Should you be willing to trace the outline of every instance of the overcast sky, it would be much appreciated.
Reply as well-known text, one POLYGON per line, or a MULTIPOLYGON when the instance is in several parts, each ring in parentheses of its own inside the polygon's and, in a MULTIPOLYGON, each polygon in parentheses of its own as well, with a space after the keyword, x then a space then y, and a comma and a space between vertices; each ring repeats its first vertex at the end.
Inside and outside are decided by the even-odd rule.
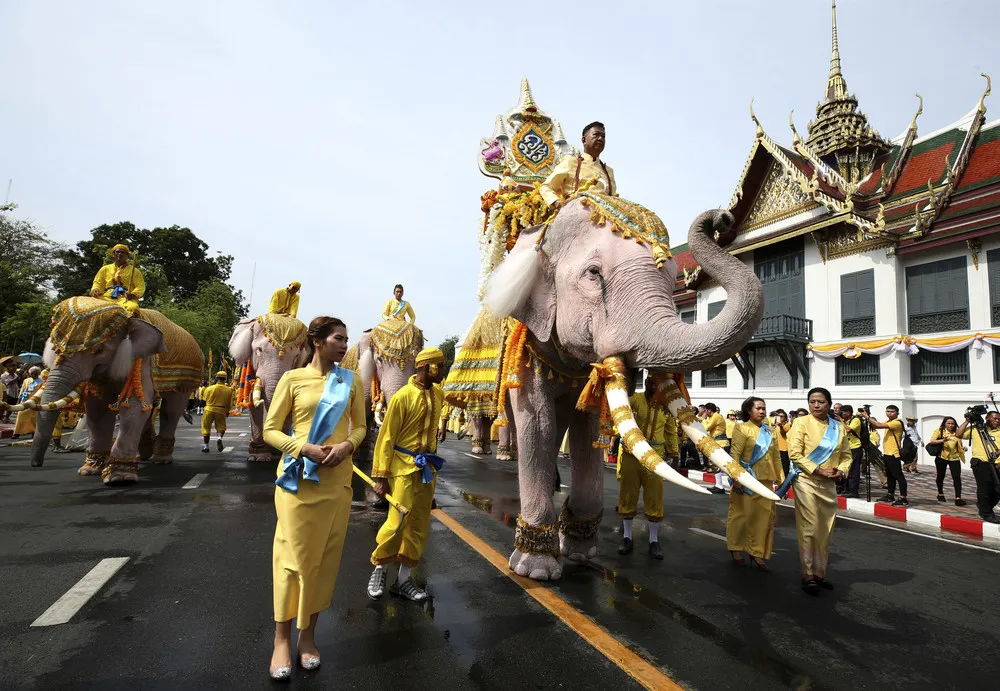
MULTIPOLYGON (((59 242, 75 243, 99 224, 130 220, 141 227, 187 225, 215 251, 235 255, 233 283, 249 295, 256 262, 251 313, 264 312, 270 292, 294 279, 303 282, 300 319, 331 313, 346 320, 354 338, 375 323, 394 283, 402 282, 431 343, 466 330, 477 311, 479 197, 496 183, 480 175, 476 165, 479 139, 491 134, 495 116, 515 104, 521 76, 528 76, 538 105, 562 122, 571 142, 591 119, 606 122, 609 142, 603 158, 614 167, 621 194, 660 213, 675 245, 685 241, 688 223, 703 209, 727 205, 754 140, 747 108, 751 98, 767 132, 780 143, 790 143, 789 110, 803 134, 825 87, 830 57, 830 2, 823 0, 525 3, 476 2, 198 1, 146 2, 7 0, 0 4, 0 77, 5 105, 0 111, 0 201, 10 178, 18 216, 33 220, 59 242)), ((887 138, 903 132, 916 108, 915 91, 924 96, 921 134, 956 121, 973 108, 986 85, 979 72, 991 72, 1000 85, 1000 4, 994 0, 840 0, 838 18, 844 76, 874 126, 887 138)), ((987 121, 1000 117, 999 92, 987 101, 987 121)))

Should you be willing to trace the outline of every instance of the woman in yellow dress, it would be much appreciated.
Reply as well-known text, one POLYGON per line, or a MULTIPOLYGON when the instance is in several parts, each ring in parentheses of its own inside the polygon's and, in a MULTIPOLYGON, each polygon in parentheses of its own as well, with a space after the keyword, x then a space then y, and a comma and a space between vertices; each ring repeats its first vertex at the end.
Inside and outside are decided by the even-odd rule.
MULTIPOLYGON (((763 572, 771 572, 765 561, 770 558, 773 548, 775 505, 773 501, 753 494, 734 481, 730 499, 730 504, 727 522, 727 546, 735 563, 741 566, 745 563, 740 553, 747 554, 752 565, 763 572)), ((770 426, 763 424, 767 413, 765 401, 757 397, 749 397, 742 403, 741 416, 744 421, 733 427, 730 455, 767 487, 784 480, 778 446, 778 441, 770 426)))
POLYGON ((297 619, 299 664, 307 670, 318 668, 321 659, 313 637, 319 612, 329 607, 339 568, 351 506, 352 455, 366 435, 364 390, 359 376, 336 365, 345 356, 349 344, 345 323, 333 317, 317 317, 310 322, 307 339, 311 359, 306 366, 286 372, 279 381, 263 429, 264 441, 283 452, 275 492, 277 523, 273 545, 273 589, 275 629, 274 649, 269 670, 273 679, 287 679, 291 673, 291 619, 297 619), (293 433, 287 434, 283 425, 291 415, 293 433))
POLYGON ((404 290, 402 284, 396 284, 393 291, 394 297, 388 301, 384 307, 382 315, 382 320, 397 319, 404 322, 408 316, 410 323, 415 323, 415 315, 411 304, 407 301, 403 299, 404 290))
MULTIPOLYGON (((31 366, 28 371, 28 376, 22 383, 18 397, 18 403, 22 403, 35 394, 44 381, 39 366, 31 366)), ((23 435, 33 435, 36 430, 36 411, 26 409, 17 413, 12 437, 17 438, 23 435)))
POLYGON ((779 456, 780 454, 783 475, 787 475, 790 469, 790 463, 788 455, 787 438, 787 433, 790 426, 788 421, 786 412, 782 409, 774 411, 772 423, 772 431, 778 442, 779 456))
POLYGON ((929 443, 940 441, 942 445, 941 451, 935 456, 937 495, 937 499, 940 503, 946 501, 943 491, 943 485, 946 470, 950 469, 955 495, 955 506, 963 506, 967 503, 962 497, 961 464, 965 462, 965 448, 961 438, 956 435, 958 425, 956 419, 950 416, 945 416, 942 421, 940 427, 932 432, 929 443))
POLYGON ((794 482, 795 513, 801 564, 803 573, 802 586, 809 595, 818 595, 821 589, 833 590, 833 585, 825 579, 832 535, 838 508, 836 487, 838 481, 845 478, 852 461, 845 425, 830 414, 831 398, 829 391, 818 386, 810 390, 808 396, 808 415, 798 417, 788 433, 788 451, 793 468, 778 493, 783 497, 789 485, 794 482))

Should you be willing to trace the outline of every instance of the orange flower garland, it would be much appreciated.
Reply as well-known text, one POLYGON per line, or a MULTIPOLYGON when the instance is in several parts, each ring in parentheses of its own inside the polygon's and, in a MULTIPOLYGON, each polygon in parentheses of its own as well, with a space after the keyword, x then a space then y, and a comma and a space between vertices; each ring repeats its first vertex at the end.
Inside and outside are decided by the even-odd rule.
POLYGON ((119 410, 123 407, 127 408, 131 406, 131 399, 139 400, 143 413, 152 409, 152 402, 145 404, 142 383, 142 359, 137 359, 126 381, 125 385, 119 395, 115 403, 109 404, 109 409, 115 411, 119 410))

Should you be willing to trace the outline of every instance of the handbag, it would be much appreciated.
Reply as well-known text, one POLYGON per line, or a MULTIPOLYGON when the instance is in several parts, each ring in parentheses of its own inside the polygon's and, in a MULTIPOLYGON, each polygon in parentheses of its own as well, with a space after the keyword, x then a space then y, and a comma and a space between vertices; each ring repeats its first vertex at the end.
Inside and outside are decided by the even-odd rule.
POLYGON ((929 442, 925 444, 926 451, 933 457, 939 457, 943 451, 944 440, 940 437, 937 439, 929 442))

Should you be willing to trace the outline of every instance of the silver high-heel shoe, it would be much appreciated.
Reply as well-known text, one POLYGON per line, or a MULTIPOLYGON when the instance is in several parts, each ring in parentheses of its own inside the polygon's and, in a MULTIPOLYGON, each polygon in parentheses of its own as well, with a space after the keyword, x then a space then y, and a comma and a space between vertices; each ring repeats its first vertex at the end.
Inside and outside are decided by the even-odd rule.
POLYGON ((319 656, 303 656, 305 655, 299 657, 300 666, 305 670, 310 671, 320 668, 321 660, 319 656))
POLYGON ((287 681, 291 679, 291 666, 283 666, 272 670, 269 667, 269 676, 272 680, 279 681, 287 681))

